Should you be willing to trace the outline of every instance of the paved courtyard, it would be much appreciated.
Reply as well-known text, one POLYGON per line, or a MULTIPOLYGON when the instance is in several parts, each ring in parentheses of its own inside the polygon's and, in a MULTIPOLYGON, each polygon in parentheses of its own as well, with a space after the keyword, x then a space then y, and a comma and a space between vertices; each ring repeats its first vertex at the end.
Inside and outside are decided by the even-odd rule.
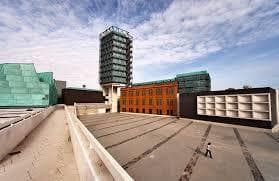
POLYGON ((158 180, 162 181, 177 180, 255 180, 279 180, 279 139, 278 135, 273 135, 268 131, 250 128, 247 129, 239 126, 225 126, 207 122, 198 122, 191 120, 163 116, 120 113, 109 113, 105 114, 81 116, 80 119, 99 141, 129 174, 136 180, 158 180), (208 142, 212 142, 213 159, 204 156, 205 148, 208 142))

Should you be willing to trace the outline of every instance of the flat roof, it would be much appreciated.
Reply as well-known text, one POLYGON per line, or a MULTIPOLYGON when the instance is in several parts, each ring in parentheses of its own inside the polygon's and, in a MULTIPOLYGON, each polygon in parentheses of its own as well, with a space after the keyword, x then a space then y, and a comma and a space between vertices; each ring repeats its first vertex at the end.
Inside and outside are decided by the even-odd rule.
POLYGON ((99 35, 100 39, 107 35, 108 34, 112 32, 113 32, 123 35, 127 37, 132 38, 132 37, 129 33, 129 32, 118 27, 114 26, 111 26, 108 28, 99 35))
POLYGON ((234 94, 246 94, 267 93, 275 93, 275 89, 274 89, 270 87, 259 87, 257 88, 240 89, 236 89, 230 88, 225 90, 211 91, 204 91, 196 93, 184 93, 187 94, 194 94, 199 96, 212 95, 217 95, 234 94))
POLYGON ((84 88, 70 87, 66 87, 68 88, 63 88, 66 89, 76 90, 85 91, 89 91, 102 92, 102 90, 92 89, 84 88))
POLYGON ((206 71, 197 71, 193 72, 185 73, 177 74, 176 77, 178 77, 190 76, 197 75, 208 74, 208 72, 206 71))
POLYGON ((174 82, 176 80, 174 79, 164 79, 162 80, 150 81, 139 83, 135 83, 131 85, 134 86, 140 86, 144 85, 159 84, 171 82, 174 82))
POLYGON ((279 145, 269 130, 233 125, 194 120, 150 114, 122 113, 107 113, 101 114, 78 116, 83 123, 94 136, 106 149, 113 157, 128 173, 133 178, 138 181, 155 180, 165 181, 174 180, 204 180, 205 177, 209 180, 225 180, 229 178, 232 180, 250 180, 256 177, 262 176, 266 180, 279 177, 278 169, 279 165, 279 158, 277 154, 279 145), (208 142, 212 143, 212 159, 205 155, 206 146, 208 142), (251 170, 256 170, 253 176, 251 170))

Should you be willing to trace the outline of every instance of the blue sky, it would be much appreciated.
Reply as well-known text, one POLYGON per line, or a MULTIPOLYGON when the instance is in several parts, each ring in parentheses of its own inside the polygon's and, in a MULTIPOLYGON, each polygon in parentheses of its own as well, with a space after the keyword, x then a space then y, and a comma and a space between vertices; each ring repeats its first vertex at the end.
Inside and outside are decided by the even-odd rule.
POLYGON ((212 78, 212 86, 213 90, 225 89, 229 87, 239 88, 246 84, 254 87, 269 86, 279 89, 279 0, 188 0, 161 0, 151 1, 137 0, 133 1, 127 0, 118 1, 114 0, 81 0, 77 1, 71 0, 0 0, 0 63, 23 62, 34 62, 38 71, 53 71, 56 79, 67 80, 69 86, 75 86, 80 87, 84 84, 91 88, 99 88, 98 79, 99 45, 98 34, 112 25, 128 30, 134 38, 134 69, 133 74, 134 82, 148 81, 173 77, 177 74, 192 71, 207 70, 212 78))

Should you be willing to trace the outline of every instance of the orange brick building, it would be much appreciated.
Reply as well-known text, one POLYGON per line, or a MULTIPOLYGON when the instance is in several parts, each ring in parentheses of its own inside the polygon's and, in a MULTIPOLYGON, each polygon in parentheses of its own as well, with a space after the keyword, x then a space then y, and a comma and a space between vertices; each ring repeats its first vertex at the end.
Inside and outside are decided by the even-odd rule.
POLYGON ((121 112, 147 113, 149 114, 176 115, 177 111, 177 82, 173 79, 167 79, 169 80, 151 82, 136 84, 130 87, 126 87, 121 89, 121 93, 119 102, 120 108, 119 106, 121 112))

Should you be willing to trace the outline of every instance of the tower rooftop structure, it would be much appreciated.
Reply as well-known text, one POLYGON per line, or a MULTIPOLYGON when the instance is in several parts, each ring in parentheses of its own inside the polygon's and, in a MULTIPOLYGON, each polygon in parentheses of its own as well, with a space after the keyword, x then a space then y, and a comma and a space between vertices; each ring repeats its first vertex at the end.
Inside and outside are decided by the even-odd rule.
POLYGON ((130 85, 132 82, 132 47, 133 49, 132 42, 132 36, 126 31, 114 26, 111 26, 99 35, 100 41, 100 45, 99 74, 100 76, 99 81, 101 85, 118 83, 119 84, 130 85))
POLYGON ((120 87, 124 87, 132 84, 132 50, 133 46, 132 43, 133 39, 129 32, 125 30, 119 28, 115 26, 111 26, 99 35, 100 43, 99 73, 99 82, 103 90, 103 93, 107 100, 106 104, 111 104, 112 112, 117 112, 117 102, 120 95, 120 87))
POLYGON ((118 27, 114 26, 110 26, 110 27, 101 33, 100 33, 99 37, 100 39, 104 37, 111 32, 118 33, 122 35, 126 36, 132 39, 133 38, 129 33, 129 32, 118 27))

